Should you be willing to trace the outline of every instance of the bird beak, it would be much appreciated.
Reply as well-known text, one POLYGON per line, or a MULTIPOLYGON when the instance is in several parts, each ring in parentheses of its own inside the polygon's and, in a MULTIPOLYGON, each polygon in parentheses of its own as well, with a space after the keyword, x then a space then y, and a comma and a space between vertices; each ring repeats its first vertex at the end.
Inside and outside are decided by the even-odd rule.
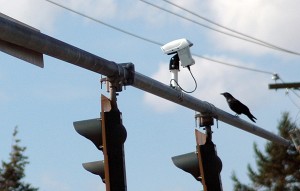
POLYGON ((221 95, 224 95, 224 93, 221 93, 221 95))

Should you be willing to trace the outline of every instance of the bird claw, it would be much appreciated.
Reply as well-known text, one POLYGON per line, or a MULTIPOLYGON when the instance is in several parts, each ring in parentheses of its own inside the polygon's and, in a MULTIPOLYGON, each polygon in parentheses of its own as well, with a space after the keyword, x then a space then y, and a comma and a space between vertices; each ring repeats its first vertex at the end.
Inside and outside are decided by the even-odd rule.
POLYGON ((237 118, 239 118, 239 115, 237 114, 234 116, 237 118))

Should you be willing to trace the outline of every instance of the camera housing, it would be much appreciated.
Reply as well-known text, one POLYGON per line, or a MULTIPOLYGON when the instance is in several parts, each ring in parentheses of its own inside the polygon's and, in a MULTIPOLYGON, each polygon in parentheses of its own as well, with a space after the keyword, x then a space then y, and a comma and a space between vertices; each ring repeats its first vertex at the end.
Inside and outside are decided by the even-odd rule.
POLYGON ((184 38, 181 39, 175 40, 168 43, 162 46, 161 48, 164 53, 169 55, 177 53, 179 57, 181 64, 182 67, 187 67, 191 65, 195 64, 194 58, 193 60, 190 50, 190 47, 194 45, 191 42, 184 38))

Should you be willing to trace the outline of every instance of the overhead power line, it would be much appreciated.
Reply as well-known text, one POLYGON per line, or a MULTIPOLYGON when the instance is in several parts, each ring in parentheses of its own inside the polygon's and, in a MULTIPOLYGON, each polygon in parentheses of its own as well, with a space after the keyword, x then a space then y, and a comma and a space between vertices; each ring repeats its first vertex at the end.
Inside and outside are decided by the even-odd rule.
MULTIPOLYGON (((164 44, 141 36, 127 31, 109 24, 102 21, 98 19, 96 19, 83 13, 77 11, 65 6, 53 1, 49 0, 44 0, 46 1, 57 6, 62 8, 79 15, 83 17, 87 18, 96 22, 104 25, 108 27, 123 33, 139 39, 147 42, 150 43, 160 46, 164 45, 164 44)), ((196 54, 193 53, 193 55, 209 61, 221 64, 228 66, 233 67, 240 69, 256 72, 273 75, 275 73, 271 72, 257 69, 255 69, 248 67, 237 65, 222 61, 207 57, 196 54)))
MULTIPOLYGON (((60 7, 72 12, 81 16, 92 20, 96 22, 104 25, 108 27, 123 33, 139 39, 156 45, 162 46, 163 44, 159 42, 146 38, 143 37, 127 31, 114 26, 106 23, 98 19, 96 19, 85 14, 79 12, 67 7, 57 3, 50 0, 44 0, 46 1, 60 7)), ((278 79, 280 79, 283 83, 283 81, 277 74, 267 71, 260 70, 246 67, 233 64, 226 62, 221 61, 210 58, 195 54, 192 54, 196 56, 210 61, 228 66, 255 72, 263 73, 267 74, 276 75, 278 79)), ((291 101, 298 109, 299 107, 292 99, 291 101)), ((300 97, 296 92, 292 90, 292 91, 298 98, 300 97)), ((288 93, 289 98, 291 99, 291 98, 288 93)))
POLYGON ((285 83, 283 79, 277 74, 274 77, 275 81, 278 80, 280 80, 282 84, 269 84, 269 89, 275 89, 277 90, 279 88, 286 88, 286 94, 291 102, 292 102, 292 104, 300 110, 300 106, 294 101, 290 95, 289 91, 291 91, 296 97, 300 98, 300 95, 296 92, 294 88, 295 88, 299 87, 299 83, 285 83))
POLYGON ((44 0, 55 5, 62 8, 79 15, 83 17, 87 18, 101 24, 118 31, 134 37, 151 43, 154 44, 161 46, 162 44, 158 42, 154 41, 150 39, 145 38, 135 34, 119 28, 102 21, 98 19, 96 19, 83 13, 77 11, 63 5, 53 1, 49 0, 44 0))
POLYGON ((293 105, 298 108, 298 109, 300 113, 300 106, 293 100, 289 94, 288 90, 286 93, 286 94, 293 105))
MULTIPOLYGON (((168 0, 161 0, 172 5, 191 14, 208 22, 219 27, 227 30, 250 39, 253 39, 251 40, 246 39, 238 36, 227 33, 213 28, 198 22, 191 19, 178 14, 156 5, 144 0, 139 0, 142 2, 150 5, 154 7, 184 19, 199 25, 217 32, 233 37, 263 46, 280 51, 286 52, 291 54, 300 55, 299 53, 282 48, 272 44, 259 39, 253 37, 230 28, 215 22, 194 12, 191 11, 168 0)), ((209 60, 213 62, 233 67, 237 67, 241 69, 245 69, 251 71, 268 74, 275 75, 277 75, 278 79, 284 83, 282 79, 278 75, 268 71, 259 70, 251 68, 236 65, 209 58, 199 55, 195 54, 194 55, 204 59, 209 60)), ((288 97, 289 97, 291 102, 299 109, 300 108, 292 99, 288 93, 287 92, 288 97)), ((299 98, 300 98, 299 94, 296 93, 294 89, 290 90, 299 98)))
POLYGON ((196 54, 193 53, 193 55, 204 59, 213 62, 228 66, 233 67, 235 67, 239 69, 242 69, 255 72, 267 74, 273 75, 275 73, 263 70, 256 69, 243 66, 233 64, 226 62, 225 62, 211 58, 196 54))
MULTIPOLYGON (((297 92, 293 89, 289 89, 299 98, 300 98, 300 95, 296 93, 297 92)), ((282 78, 279 78, 279 79, 282 83, 286 83, 285 80, 284 82, 282 78)))
POLYGON ((224 26, 210 20, 193 12, 167 0, 162 0, 185 11, 204 20, 210 23, 227 30, 231 32, 235 33, 242 36, 240 36, 234 35, 234 34, 223 31, 217 29, 204 24, 184 16, 174 12, 162 7, 149 2, 144 0, 138 0, 149 5, 156 8, 169 13, 171 14, 198 25, 216 32, 242 40, 259 45, 265 47, 279 51, 285 52, 290 54, 299 55, 300 55, 300 53, 282 48, 280 47, 264 41, 242 33, 224 26))
POLYGON ((196 98, 188 94, 181 95, 179 96, 178 92, 173 88, 138 72, 135 72, 132 64, 124 66, 124 70, 120 70, 120 66, 116 63, 105 59, 61 41, 47 35, 30 30, 24 26, 4 18, 0 18, 0 31, 4 31, 0 35, 0 39, 13 44, 50 56, 96 73, 107 76, 112 76, 112 80, 119 79, 122 87, 124 83, 126 84, 157 96, 173 102, 177 104, 198 112, 207 113, 211 116, 228 124, 236 127, 253 134, 274 142, 287 146, 291 144, 288 140, 274 134, 266 130, 232 115, 220 109, 205 101, 196 98), (134 71, 134 79, 131 83, 127 83, 133 79, 130 73, 134 71), (80 62, 78 62, 78 56, 80 56, 80 62), (30 41, 23 39, 30 39, 30 41), (95 64, 90 65, 91 62, 95 64))
POLYGON ((296 52, 282 48, 273 44, 267 42, 256 38, 246 34, 230 28, 213 21, 207 18, 189 10, 172 2, 168 0, 161 0, 168 3, 191 14, 208 22, 212 24, 227 30, 232 32, 243 36, 249 38, 267 45, 276 48, 278 50, 280 50, 289 53, 299 55, 299 54, 300 53, 296 52))

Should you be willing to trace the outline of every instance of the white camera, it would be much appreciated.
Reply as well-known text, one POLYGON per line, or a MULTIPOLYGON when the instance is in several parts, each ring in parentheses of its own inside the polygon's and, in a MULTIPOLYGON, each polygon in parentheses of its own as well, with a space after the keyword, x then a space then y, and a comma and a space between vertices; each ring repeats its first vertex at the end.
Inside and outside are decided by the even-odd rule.
POLYGON ((164 53, 169 55, 177 53, 179 57, 182 67, 186 67, 195 64, 195 62, 191 55, 190 48, 188 48, 194 45, 189 41, 188 40, 183 38, 184 39, 181 39, 175 40, 164 45, 161 48, 164 53))

